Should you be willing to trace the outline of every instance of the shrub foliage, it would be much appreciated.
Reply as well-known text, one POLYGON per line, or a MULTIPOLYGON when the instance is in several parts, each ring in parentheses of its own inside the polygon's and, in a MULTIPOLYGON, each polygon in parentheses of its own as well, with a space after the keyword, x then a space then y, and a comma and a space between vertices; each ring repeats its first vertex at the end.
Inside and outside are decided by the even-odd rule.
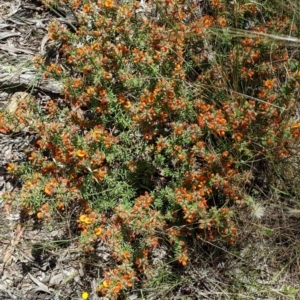
MULTIPOLYGON (((299 127, 291 121, 291 110, 294 106, 300 77, 297 59, 285 40, 277 37, 299 33, 295 18, 290 18, 288 11, 269 10, 263 2, 208 0, 200 3, 192 0, 117 1, 113 0, 43 0, 44 4, 54 9, 64 4, 70 8, 77 22, 76 27, 53 20, 48 28, 52 47, 58 51, 60 57, 36 57, 36 64, 44 73, 44 77, 56 78, 64 83, 64 102, 49 101, 44 112, 36 109, 36 117, 29 124, 39 137, 35 153, 31 153, 27 162, 20 165, 9 165, 9 171, 23 180, 23 186, 19 196, 22 209, 42 219, 49 217, 58 209, 62 210, 76 202, 82 208, 77 220, 81 233, 80 241, 86 252, 93 251, 93 247, 99 240, 109 245, 113 262, 105 269, 101 270, 103 276, 98 288, 100 293, 112 298, 152 277, 153 265, 152 252, 163 244, 167 245, 171 256, 184 266, 189 262, 189 241, 191 237, 212 241, 221 239, 234 244, 238 231, 232 217, 251 192, 251 186, 261 173, 272 170, 272 161, 284 159, 290 155, 289 145, 299 134, 299 127)), ((1 131, 11 130, 2 123, 1 131)))

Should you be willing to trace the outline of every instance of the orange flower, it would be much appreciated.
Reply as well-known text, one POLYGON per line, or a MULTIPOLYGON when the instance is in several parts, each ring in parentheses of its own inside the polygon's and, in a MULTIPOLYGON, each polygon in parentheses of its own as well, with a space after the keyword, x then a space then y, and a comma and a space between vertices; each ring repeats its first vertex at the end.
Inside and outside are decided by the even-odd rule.
POLYGON ((286 52, 283 56, 284 61, 285 60, 288 60, 289 58, 288 52, 287 54, 286 52))
POLYGON ((179 135, 183 134, 183 130, 182 127, 179 126, 175 128, 175 133, 179 135))
POLYGON ((236 134, 235 132, 232 136, 232 138, 237 140, 240 141, 241 140, 243 136, 242 133, 238 132, 236 134))
POLYGON ((259 57, 260 56, 260 52, 256 50, 255 50, 252 55, 252 58, 255 60, 257 60, 259 57))
POLYGON ((207 28, 211 26, 214 18, 212 16, 206 15, 203 17, 203 21, 204 27, 205 27, 207 28))
POLYGON ((107 8, 113 8, 114 6, 113 2, 111 1, 113 0, 107 0, 104 2, 104 6, 107 8))
POLYGON ((15 170, 15 165, 11 163, 9 163, 7 167, 7 171, 9 172, 13 172, 11 171, 15 170))
POLYGON ((61 74, 62 73, 62 69, 61 66, 57 65, 55 69, 55 71, 57 74, 61 74))
POLYGON ((274 85, 272 80, 268 79, 269 80, 264 81, 264 85, 267 89, 271 89, 273 86, 274 85))
POLYGON ((286 150, 280 150, 278 153, 279 157, 282 157, 280 158, 288 156, 289 152, 286 150))
POLYGON ((300 131, 298 130, 297 130, 293 132, 293 136, 296 138, 298 138, 300 135, 300 131))
POLYGON ((43 217, 43 213, 42 212, 38 212, 37 214, 37 218, 40 219, 44 218, 43 217))
POLYGON ((186 266, 188 259, 189 258, 185 255, 181 256, 178 260, 180 264, 181 263, 183 266, 186 266))
POLYGON ((150 133, 145 133, 144 136, 145 139, 148 140, 152 140, 153 137, 152 136, 150 133))
POLYGON ((36 158, 36 153, 34 152, 32 152, 28 158, 30 160, 34 160, 35 156, 36 158))
POLYGON ((218 22, 221 27, 225 27, 227 24, 227 22, 225 18, 220 18, 218 21, 218 22))
MULTIPOLYGON (((95 43, 92 45, 92 49, 95 50, 100 50, 100 44, 99 43, 95 43)), ((97 31, 94 31, 94 34, 97 35, 98 35, 97 31)))
POLYGON ((87 155, 86 151, 82 150, 78 150, 76 153, 78 157, 83 158, 87 157, 87 155))
POLYGON ((62 212, 65 208, 64 203, 63 202, 59 202, 57 205, 57 209, 62 210, 62 212))
POLYGON ((250 69, 249 68, 247 75, 249 78, 250 79, 252 80, 253 74, 254 76, 254 72, 250 69))
POLYGON ((94 176, 95 179, 98 180, 102 180, 105 176, 107 172, 108 171, 104 168, 102 169, 97 170, 94 176))
POLYGON ((84 13, 89 13, 91 10, 90 6, 87 4, 85 4, 83 8, 84 13))
POLYGON ((108 80, 109 78, 110 80, 112 76, 109 72, 105 72, 104 74, 104 78, 108 80))
POLYGON ((120 292, 123 288, 122 283, 120 282, 118 282, 113 288, 112 290, 115 295, 119 294, 120 292))
POLYGON ((124 251, 123 256, 125 259, 129 259, 131 256, 130 252, 128 251, 124 251))
POLYGON ((56 34, 52 32, 51 33, 50 32, 48 36, 50 40, 55 40, 57 38, 57 34, 56 34))
POLYGON ((212 6, 218 6, 219 4, 219 0, 212 0, 211 3, 212 6))
POLYGON ((49 211, 49 205, 50 204, 46 203, 42 205, 41 210, 44 211, 49 211))
POLYGON ((300 128, 300 122, 298 122, 294 124, 292 126, 293 129, 300 128))
POLYGON ((265 98, 267 94, 267 91, 265 90, 263 90, 259 92, 258 95, 259 98, 265 98))
POLYGON ((156 237, 154 237, 151 242, 152 247, 154 247, 154 248, 158 246, 159 242, 158 243, 158 238, 156 237))
POLYGON ((224 158, 227 158, 229 155, 229 151, 224 151, 222 154, 223 159, 224 158))
POLYGON ((174 71, 179 72, 181 69, 181 65, 179 64, 177 64, 174 69, 174 71))
POLYGON ((71 64, 74 62, 74 57, 70 55, 68 58, 68 63, 71 64))
POLYGON ((108 92, 104 89, 98 88, 97 91, 98 91, 98 95, 101 96, 105 96, 107 93, 108 92))
POLYGON ((85 66, 82 68, 82 72, 84 75, 88 75, 90 71, 90 67, 89 66, 85 66))
POLYGON ((54 191, 53 190, 53 185, 50 183, 49 183, 45 186, 44 191, 45 193, 50 196, 51 195, 52 195, 54 191))

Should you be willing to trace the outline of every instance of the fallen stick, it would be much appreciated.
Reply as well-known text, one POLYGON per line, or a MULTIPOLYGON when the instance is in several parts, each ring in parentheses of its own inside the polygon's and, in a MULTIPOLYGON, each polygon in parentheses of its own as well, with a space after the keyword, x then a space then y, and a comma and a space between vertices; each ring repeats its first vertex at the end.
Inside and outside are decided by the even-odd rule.
POLYGON ((29 71, 31 72, 17 73, 0 73, 0 87, 4 87, 4 86, 8 87, 15 86, 23 86, 36 88, 45 92, 48 92, 56 94, 61 94, 62 90, 62 84, 59 82, 52 79, 46 79, 38 78, 37 72, 35 72, 29 71))

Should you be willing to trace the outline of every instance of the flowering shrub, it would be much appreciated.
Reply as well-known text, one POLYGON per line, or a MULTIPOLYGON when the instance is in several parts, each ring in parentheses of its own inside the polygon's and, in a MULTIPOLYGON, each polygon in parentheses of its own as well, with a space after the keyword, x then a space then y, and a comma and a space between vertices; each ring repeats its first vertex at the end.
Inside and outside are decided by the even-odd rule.
POLYGON ((289 156, 289 143, 292 137, 299 137, 299 126, 291 126, 290 111, 294 105, 300 78, 298 64, 284 43, 279 42, 274 45, 269 41, 275 33, 287 34, 299 32, 294 19, 279 15, 274 11, 265 11, 265 19, 261 20, 261 9, 258 3, 244 1, 234 2, 211 0, 199 5, 196 1, 160 0, 147 2, 103 0, 43 0, 46 5, 69 5, 79 23, 75 30, 55 20, 49 24, 49 37, 59 48, 59 61, 36 57, 36 65, 44 71, 44 77, 53 77, 64 82, 65 105, 50 101, 44 113, 31 126, 39 135, 36 151, 30 155, 28 163, 9 167, 12 173, 21 176, 24 182, 21 194, 22 208, 40 218, 50 217, 55 208, 62 210, 73 202, 81 204, 81 212, 78 216, 78 226, 81 231, 81 242, 86 252, 92 251, 95 242, 101 240, 109 244, 115 265, 103 272, 103 280, 99 285, 98 292, 116 299, 123 291, 152 276, 152 251, 166 240, 175 259, 184 266, 189 262, 189 241, 191 236, 211 241, 221 239, 233 244, 237 237, 237 229, 232 219, 234 203, 243 204, 255 176, 274 159, 283 159, 289 156))

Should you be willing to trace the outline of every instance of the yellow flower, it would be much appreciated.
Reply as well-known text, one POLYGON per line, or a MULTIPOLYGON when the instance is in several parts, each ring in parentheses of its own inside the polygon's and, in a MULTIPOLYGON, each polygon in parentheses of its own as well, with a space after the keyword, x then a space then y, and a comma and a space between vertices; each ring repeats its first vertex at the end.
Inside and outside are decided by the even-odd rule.
POLYGON ((92 134, 94 138, 99 139, 101 136, 101 132, 98 130, 94 130, 92 134))
POLYGON ((129 102, 128 100, 124 106, 126 109, 129 109, 131 106, 130 100, 129 102))
POLYGON ((87 300, 89 297, 89 296, 88 292, 83 292, 81 296, 81 297, 83 300, 87 300))
POLYGON ((102 228, 100 227, 96 228, 95 227, 94 231, 97 236, 101 235, 102 231, 102 228))
POLYGON ((87 225, 91 224, 93 220, 92 218, 86 215, 81 215, 79 218, 80 222, 81 222, 87 225))
POLYGON ((110 281, 108 280, 104 280, 102 284, 105 288, 109 287, 110 283, 110 281))
POLYGON ((80 221, 80 222, 84 223, 87 216, 85 215, 81 215, 79 219, 80 221))
POLYGON ((87 217, 84 219, 84 223, 87 225, 91 224, 92 223, 92 219, 89 217, 87 217))
POLYGON ((83 150, 78 150, 76 153, 78 157, 83 158, 87 156, 87 153, 83 150))
POLYGON ((93 95, 95 92, 95 88, 91 87, 87 87, 86 90, 88 95, 93 95))

